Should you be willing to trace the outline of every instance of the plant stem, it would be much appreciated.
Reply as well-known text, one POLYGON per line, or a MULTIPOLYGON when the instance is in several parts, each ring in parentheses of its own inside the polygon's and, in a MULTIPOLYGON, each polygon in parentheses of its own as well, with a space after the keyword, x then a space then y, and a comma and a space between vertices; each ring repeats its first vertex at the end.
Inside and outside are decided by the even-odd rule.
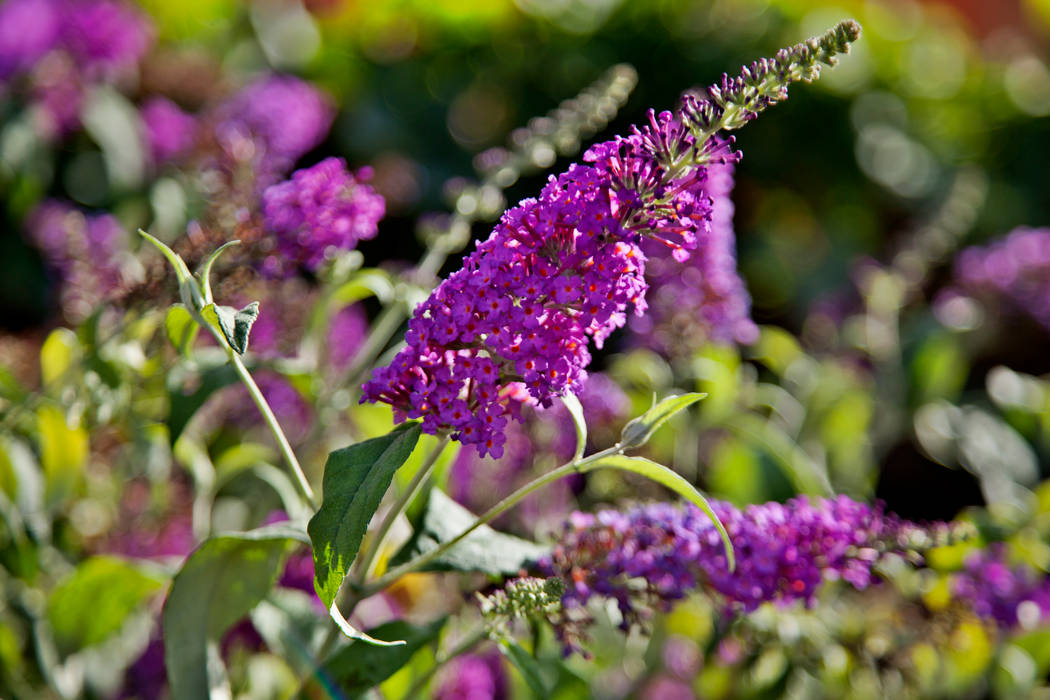
POLYGON ((315 495, 297 459, 287 438, 275 416, 258 386, 238 355, 223 339, 219 338, 226 350, 229 359, 271 431, 285 460, 289 465, 304 496, 311 505, 316 509, 315 495))
POLYGON ((427 456, 405 489, 387 513, 372 538, 367 549, 362 553, 353 585, 359 588, 371 573, 383 544, 398 516, 402 514, 420 491, 432 474, 439 457, 451 440, 448 436, 444 436, 427 456))
POLYGON ((382 576, 361 589, 362 596, 366 597, 384 589, 403 575, 413 571, 434 560, 457 545, 478 528, 486 524, 514 506, 530 494, 550 483, 579 471, 588 464, 610 455, 619 453, 624 449, 624 445, 618 444, 583 459, 568 462, 526 484, 502 500, 476 519, 472 525, 455 537, 397 567, 388 571, 382 576))
POLYGON ((335 382, 334 386, 340 387, 348 385, 356 385, 360 380, 362 374, 369 368, 388 342, 393 334, 404 320, 407 314, 403 303, 395 302, 382 311, 371 329, 363 347, 357 352, 351 365, 341 379, 335 382))
POLYGON ((482 626, 462 639, 450 652, 435 662, 433 666, 417 678, 404 696, 406 700, 423 697, 423 692, 426 686, 441 667, 460 655, 469 651, 486 639, 487 635, 485 628, 482 626))

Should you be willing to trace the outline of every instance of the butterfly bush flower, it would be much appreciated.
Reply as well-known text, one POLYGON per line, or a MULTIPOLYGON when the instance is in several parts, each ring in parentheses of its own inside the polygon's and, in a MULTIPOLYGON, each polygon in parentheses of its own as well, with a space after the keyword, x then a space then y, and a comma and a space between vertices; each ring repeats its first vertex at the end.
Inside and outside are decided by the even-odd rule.
POLYGON ((625 324, 629 311, 641 315, 646 310, 645 245, 664 246, 678 263, 685 262, 711 232, 713 202, 704 190, 711 166, 736 161, 728 139, 714 137, 719 130, 739 128, 770 104, 784 98, 788 82, 817 77, 820 62, 829 63, 859 35, 859 26, 847 21, 827 34, 748 67, 737 79, 726 76, 704 96, 687 95, 676 112, 650 112, 648 122, 627 136, 593 146, 584 154, 585 165, 575 164, 559 176, 552 176, 538 198, 525 200, 506 212, 492 234, 465 259, 463 268, 444 281, 415 312, 406 335, 407 345, 388 367, 378 369, 364 388, 362 401, 383 401, 394 407, 397 419, 420 418, 427 433, 449 432, 453 438, 476 446, 479 453, 500 457, 506 439, 504 429, 523 399, 548 407, 556 397, 579 390, 591 358, 590 342, 599 348, 613 331, 625 324))
POLYGON ((881 506, 869 506, 842 496, 833 499, 794 498, 786 503, 768 503, 739 509, 725 502, 712 502, 712 507, 731 537, 736 554, 736 569, 729 570, 721 538, 711 519, 693 505, 681 508, 666 503, 644 506, 623 512, 608 510, 595 514, 573 513, 554 552, 538 564, 543 575, 561 576, 568 583, 563 603, 568 623, 559 625, 568 648, 574 647, 586 603, 593 597, 615 600, 622 615, 624 629, 639 621, 650 606, 664 607, 701 588, 717 596, 729 611, 749 612, 765 602, 787 604, 798 600, 811 605, 822 581, 840 579, 861 590, 874 582, 874 565, 888 553, 911 552, 916 540, 926 538, 919 527, 883 512, 881 506))
POLYGON ((1005 299, 1019 310, 1029 315, 1046 329, 1050 330, 1050 229, 1018 228, 1003 239, 986 246, 976 246, 965 249, 956 257, 955 276, 958 283, 966 292, 992 295, 1005 299))
POLYGON ((145 130, 146 140, 154 163, 159 164, 175 159, 184 154, 193 146, 196 137, 197 121, 193 116, 182 111, 174 102, 163 97, 153 97, 144 104, 139 112, 145 130))
POLYGON ((1005 549, 1000 543, 986 549, 973 552, 965 560, 963 570, 954 576, 953 593, 956 598, 969 604, 977 614, 1007 629, 1019 626, 1030 628, 1050 618, 1050 578, 1023 564, 1012 565, 1008 563, 1005 549))
POLYGON ((364 182, 371 177, 371 170, 365 167, 356 174, 349 172, 343 159, 330 157, 311 167, 296 171, 289 180, 267 188, 263 196, 263 209, 266 226, 277 237, 277 254, 268 257, 264 263, 264 271, 274 275, 284 273, 297 264, 314 271, 338 252, 352 250, 360 240, 374 238, 377 232, 377 223, 385 213, 385 199, 364 182))
POLYGON ((62 17, 61 39, 64 47, 88 76, 107 76, 123 72, 135 66, 150 47, 153 37, 151 24, 141 13, 122 3, 105 0, 67 0, 58 4, 59 12, 62 17))
POLYGON ((750 318, 750 298, 736 268, 732 194, 734 166, 732 162, 710 164, 702 192, 712 200, 711 224, 698 241, 697 248, 685 264, 679 264, 666 248, 650 242, 643 243, 642 249, 648 257, 646 275, 649 285, 647 315, 631 317, 629 324, 632 342, 667 355, 675 355, 694 349, 707 341, 748 344, 757 340, 758 328, 750 318))
POLYGON ((326 136, 335 115, 329 98, 312 85, 292 76, 272 75, 251 83, 218 107, 215 114, 215 135, 223 152, 233 163, 250 166, 260 189, 272 184, 288 171, 301 156, 318 145, 326 136))
POLYGON ((46 261, 60 279, 60 301, 64 314, 72 321, 83 320, 104 300, 122 288, 126 278, 133 273, 132 258, 128 250, 128 235, 116 219, 109 214, 87 215, 67 204, 56 200, 48 200, 37 207, 27 220, 28 237, 41 251, 46 261))

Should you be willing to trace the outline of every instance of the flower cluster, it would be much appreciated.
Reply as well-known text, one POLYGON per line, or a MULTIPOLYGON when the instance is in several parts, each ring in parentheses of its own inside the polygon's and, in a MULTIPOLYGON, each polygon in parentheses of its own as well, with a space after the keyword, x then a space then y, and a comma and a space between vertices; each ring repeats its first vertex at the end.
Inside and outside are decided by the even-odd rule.
POLYGON ((182 111, 176 104, 164 97, 154 97, 142 105, 140 115, 144 128, 147 143, 154 163, 159 165, 185 154, 193 145, 196 137, 197 121, 193 116, 182 111))
POLYGON ((313 271, 336 253, 353 249, 361 239, 371 239, 377 234, 377 223, 385 213, 385 200, 365 183, 372 173, 367 167, 356 174, 349 172, 343 159, 330 157, 311 167, 295 171, 290 179, 267 188, 263 196, 263 210, 266 226, 277 236, 277 255, 269 256, 263 264, 265 272, 281 274, 297 264, 313 271))
MULTIPOLYGON (((416 310, 407 334, 408 346, 365 385, 364 400, 389 402, 401 417, 422 418, 424 430, 433 433, 446 429, 464 443, 477 445, 480 454, 501 455, 507 414, 513 410, 510 398, 528 399, 545 407, 565 392, 579 390, 590 360, 589 340, 600 348, 611 332, 624 324, 630 307, 639 315, 646 309, 645 257, 639 245, 646 237, 672 249, 677 260, 684 260, 710 226, 711 202, 702 192, 706 168, 668 166, 693 148, 692 137, 679 118, 666 111, 632 136, 594 146, 583 156, 594 165, 574 165, 559 177, 552 177, 538 199, 527 199, 504 214, 492 235, 416 310)), ((708 158, 720 162, 734 157, 721 141, 708 158)))
POLYGON ((625 137, 592 146, 583 156, 588 165, 574 165, 548 183, 538 199, 527 199, 505 213, 496 229, 416 311, 408 326, 407 345, 388 367, 378 369, 364 388, 362 400, 390 403, 398 419, 421 418, 425 432, 446 432, 483 454, 502 455, 507 417, 517 413, 513 400, 529 400, 548 407, 556 397, 578 390, 590 360, 589 341, 600 347, 612 331, 624 325, 629 309, 640 315, 646 310, 643 241, 667 247, 676 262, 685 262, 711 232, 712 202, 705 189, 711 166, 737 160, 728 140, 714 137, 719 130, 741 127, 762 109, 786 97, 789 82, 816 78, 821 63, 830 64, 860 35, 857 23, 844 22, 822 37, 803 43, 744 69, 741 75, 709 88, 704 98, 686 94, 677 112, 650 113, 648 122, 625 137))
POLYGON ((956 598, 969 604, 977 614, 1005 628, 1021 627, 1030 628, 1050 617, 1050 580, 1045 574, 1039 575, 1031 568, 1022 564, 1010 565, 1007 561, 1005 547, 998 545, 971 553, 964 562, 964 569, 953 578, 953 593, 956 598))
POLYGON ((728 162, 710 164, 703 190, 712 200, 711 226, 701 236, 696 249, 684 265, 678 264, 665 248, 651 242, 644 243, 642 248, 648 258, 646 276, 650 286, 647 298, 649 308, 646 316, 634 316, 629 323, 632 342, 672 356, 695 349, 707 341, 750 343, 757 339, 757 327, 749 317, 750 299, 736 268, 732 193, 734 164, 728 162))
POLYGON ((248 165, 260 189, 272 184, 291 168, 300 157, 319 144, 327 134, 335 114, 329 99, 312 85, 292 76, 272 75, 260 79, 243 88, 215 110, 215 135, 224 154, 233 164, 248 165))
POLYGON ((128 250, 128 236, 117 220, 109 214, 86 215, 67 204, 56 200, 48 200, 39 205, 27 221, 28 238, 41 250, 46 261, 61 280, 60 302, 64 314, 70 321, 79 321, 87 317, 99 303, 121 288, 128 277, 134 273, 133 261, 128 250))
POLYGON ((749 612, 765 602, 789 603, 800 600, 811 604, 823 580, 840 579, 861 590, 874 581, 873 567, 887 552, 909 552, 916 544, 912 533, 920 528, 875 508, 841 496, 833 499, 795 498, 788 502, 748 506, 741 510, 727 503, 713 502, 712 506, 733 541, 737 567, 730 571, 721 539, 712 521, 695 506, 680 508, 667 504, 652 504, 624 512, 604 510, 596 514, 573 513, 553 553, 538 565, 543 574, 565 577, 568 588, 563 600, 566 621, 561 626, 562 636, 569 648, 574 647, 580 621, 586 619, 585 604, 594 596, 615 600, 623 617, 624 629, 640 620, 646 607, 666 605, 701 587, 717 595, 729 610, 749 612))
POLYGON ((958 255, 955 265, 955 278, 965 290, 972 293, 989 293, 1004 298, 1046 328, 1050 330, 1050 229, 1037 229, 1019 228, 1001 240, 984 247, 977 246, 965 249, 958 255))
POLYGON ((41 130, 48 135, 61 135, 79 126, 81 106, 89 84, 114 80, 131 71, 151 46, 153 28, 144 16, 127 5, 111 0, 9 0, 0 7, 0 83, 27 77, 30 102, 36 106, 41 130))

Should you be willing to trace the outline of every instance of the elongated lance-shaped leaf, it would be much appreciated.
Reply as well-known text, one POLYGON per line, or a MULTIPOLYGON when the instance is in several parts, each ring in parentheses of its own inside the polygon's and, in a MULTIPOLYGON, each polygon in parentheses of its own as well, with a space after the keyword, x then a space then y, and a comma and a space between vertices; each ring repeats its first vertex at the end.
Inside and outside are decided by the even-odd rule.
POLYGON ((643 446, 659 428, 674 415, 692 404, 706 397, 707 394, 693 392, 678 396, 671 396, 657 403, 643 415, 633 419, 626 424, 621 434, 621 444, 626 448, 643 446))
POLYGON ((301 531, 282 524, 245 532, 212 537, 199 546, 186 560, 174 579, 163 612, 165 659, 173 700, 193 700, 209 697, 208 662, 208 644, 219 639, 224 632, 259 603, 271 589, 281 569, 285 556, 293 544, 307 539, 301 531))
POLYGON ((331 453, 326 463, 323 480, 323 503, 309 523, 308 530, 313 547, 316 591, 326 607, 331 610, 341 584, 358 552, 363 536, 395 473, 406 461, 416 445, 422 431, 418 422, 400 425, 387 435, 358 443, 331 453))
POLYGON ((345 636, 351 639, 359 640, 375 646, 398 646, 406 644, 406 640, 394 640, 388 641, 375 638, 364 632, 359 630, 346 620, 342 613, 338 610, 337 603, 333 602, 329 609, 330 616, 345 636))
POLYGON ((139 228, 138 233, 157 248, 169 262, 175 270, 179 287, 180 297, 183 303, 189 310, 194 311, 200 309, 205 305, 203 295, 195 279, 180 256, 164 243, 143 230, 139 228))
POLYGON ((539 666, 535 659, 523 648, 516 641, 505 639, 498 644, 499 651, 520 673, 531 691, 536 698, 544 698, 548 696, 549 692, 541 674, 539 666))
POLYGON ((194 341, 200 328, 190 312, 183 304, 174 304, 168 310, 165 320, 165 330, 168 338, 171 343, 182 356, 188 357, 194 341))
POLYGON ((221 246, 211 253, 201 268, 199 272, 203 293, 204 301, 207 305, 214 302, 211 290, 210 279, 211 269, 214 263, 223 252, 229 248, 240 244, 240 240, 231 240, 221 246))
POLYGON ((563 403, 568 410, 574 422, 577 437, 575 454, 573 460, 577 461, 582 458, 586 448, 587 436, 587 428, 582 405, 576 395, 567 392, 561 399, 563 403))
POLYGON ((707 500, 691 483, 669 468, 656 462, 642 457, 614 454, 586 463, 580 470, 584 472, 599 468, 613 468, 642 475, 670 489, 690 501, 704 512, 712 521, 721 536, 726 553, 730 570, 735 569, 735 558, 733 546, 728 534, 707 500))

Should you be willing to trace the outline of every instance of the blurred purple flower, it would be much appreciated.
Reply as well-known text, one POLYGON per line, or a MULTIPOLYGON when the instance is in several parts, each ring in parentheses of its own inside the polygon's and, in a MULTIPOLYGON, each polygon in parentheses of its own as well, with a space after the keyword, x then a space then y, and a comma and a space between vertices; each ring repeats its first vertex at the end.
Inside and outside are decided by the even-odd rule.
POLYGON ((972 606, 977 614, 1007 629, 1021 625, 1031 627, 1050 618, 1050 580, 1044 572, 1038 573, 1030 567, 1021 564, 1011 565, 1007 562, 1006 549, 1000 542, 985 549, 973 552, 965 560, 963 570, 954 577, 953 592, 956 597, 972 606))
POLYGON ((49 266, 57 273, 61 281, 60 299, 63 311, 69 320, 78 321, 86 317, 111 294, 122 287, 127 270, 124 265, 128 255, 128 236, 117 220, 109 214, 86 215, 68 204, 55 200, 45 200, 31 213, 26 222, 28 237, 40 250, 49 266))
MULTIPOLYGON (((721 540, 713 522, 695 506, 680 508, 664 503, 638 507, 625 512, 607 510, 595 514, 573 513, 553 554, 539 563, 543 574, 562 576, 568 585, 563 601, 568 616, 580 616, 588 600, 594 596, 616 600, 623 617, 623 629, 640 620, 651 606, 664 607, 703 587, 721 599, 729 611, 751 611, 767 601, 785 604, 800 600, 811 605, 822 580, 841 579, 861 590, 874 581, 873 565, 887 552, 906 551, 909 532, 918 527, 884 513, 880 506, 871 507, 842 496, 833 499, 795 498, 784 504, 770 503, 738 509, 728 503, 712 502, 712 506, 725 527, 736 549, 737 568, 730 572, 721 540)), ((577 632, 568 626, 562 635, 569 649, 574 648, 577 632)))
POLYGON ((1050 229, 1018 228, 1005 237, 985 246, 970 247, 959 253, 955 262, 955 277, 960 287, 972 294, 985 294, 1003 298, 1019 310, 1026 313, 1045 328, 1050 330, 1050 229))
POLYGON ((374 238, 377 232, 377 223, 385 213, 384 199, 365 183, 372 173, 366 168, 359 171, 356 176, 348 171, 344 159, 330 157, 311 167, 296 171, 290 179, 267 188, 263 195, 263 210, 266 227, 277 236, 277 251, 263 262, 263 270, 273 275, 287 274, 300 265, 312 271, 339 252, 354 249, 359 240, 374 238))
POLYGON ((57 45, 60 33, 60 16, 53 0, 8 0, 0 6, 0 80, 4 80, 15 74, 29 70, 36 62, 57 45))
POLYGON ((327 337, 329 362, 334 369, 343 370, 348 366, 364 342, 368 334, 369 328, 368 320, 363 308, 360 304, 352 304, 341 309, 331 318, 327 337))
POLYGON ((252 166, 260 190, 272 184, 288 171, 301 156, 318 145, 328 133, 335 112, 328 98, 310 84, 292 76, 272 75, 251 83, 216 109, 216 136, 225 154, 236 164, 247 164, 252 166))
POLYGON ((632 317, 629 324, 633 342, 667 355, 687 353, 708 341, 750 344, 758 338, 758 328, 750 318, 750 298, 736 268, 732 193, 734 165, 731 161, 709 165, 701 193, 712 200, 710 228, 699 232, 697 246, 686 263, 679 263, 668 248, 652 241, 643 242, 642 249, 647 257, 646 276, 650 286, 647 298, 649 308, 646 315, 632 317))
POLYGON ((193 116, 182 111, 176 104, 164 97, 154 97, 142 105, 140 113, 145 130, 147 143, 154 163, 161 164, 185 154, 193 146, 196 136, 197 121, 193 116))
POLYGON ((63 45, 88 77, 104 77, 125 71, 134 66, 145 54, 152 42, 153 36, 151 23, 144 15, 126 4, 109 0, 66 0, 58 5, 62 18, 61 36, 63 45))
POLYGON ((447 664, 435 686, 432 696, 433 700, 505 700, 508 696, 508 679, 499 653, 494 650, 489 652, 464 654, 456 658, 447 664))

